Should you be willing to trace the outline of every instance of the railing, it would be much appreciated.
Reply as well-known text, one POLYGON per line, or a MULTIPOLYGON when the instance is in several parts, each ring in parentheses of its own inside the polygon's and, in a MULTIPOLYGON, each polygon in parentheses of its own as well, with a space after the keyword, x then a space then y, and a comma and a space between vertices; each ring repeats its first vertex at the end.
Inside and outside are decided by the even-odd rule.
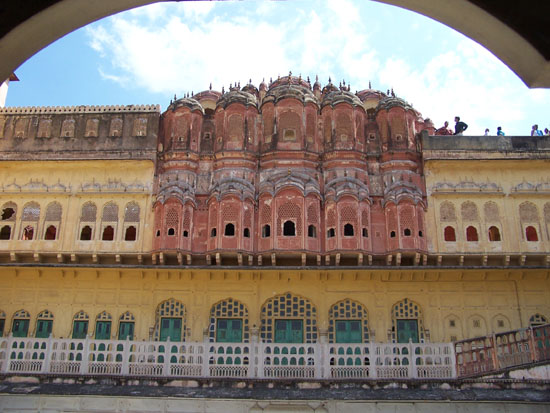
POLYGON ((544 325, 495 334, 488 336, 464 340, 455 343, 456 365, 458 376, 470 376, 493 372, 506 368, 550 360, 550 324, 544 325))
POLYGON ((146 342, 85 339, 49 339, 5 337, 0 339, 0 374, 42 374, 131 377, 204 378, 251 378, 280 380, 297 379, 328 379, 332 380, 353 379, 386 379, 451 378, 456 377, 454 348, 451 343, 419 344, 415 343, 399 344, 368 343, 362 344, 286 344, 270 343, 146 342))
POLYGON ((334 380, 405 379, 447 379, 485 374, 511 367, 550 360, 550 324, 502 333, 450 343, 374 343, 352 344, 316 343, 308 344, 183 342, 133 341, 81 339, 0 338, 0 374, 41 374, 168 378, 248 378, 281 380, 296 379, 334 380))

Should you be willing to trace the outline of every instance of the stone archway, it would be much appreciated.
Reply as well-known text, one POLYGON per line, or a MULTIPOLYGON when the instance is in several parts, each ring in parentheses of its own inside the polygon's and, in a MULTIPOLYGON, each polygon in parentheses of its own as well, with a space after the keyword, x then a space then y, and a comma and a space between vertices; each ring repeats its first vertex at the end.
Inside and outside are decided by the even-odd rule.
MULTIPOLYGON (((485 0, 456 0, 443 2, 439 0, 374 0, 414 11, 434 19, 453 28, 485 46, 509 67, 530 87, 550 87, 550 44, 547 25, 541 24, 534 24, 533 20, 545 15, 543 2, 538 6, 518 7, 511 1, 490 2, 485 0)), ((69 0, 52 0, 41 2, 22 2, 12 0, 7 1, 0 19, 0 79, 5 79, 21 64, 40 50, 61 37, 77 29, 104 17, 140 6, 158 2, 157 0, 129 0, 82 2, 76 2, 69 0)))

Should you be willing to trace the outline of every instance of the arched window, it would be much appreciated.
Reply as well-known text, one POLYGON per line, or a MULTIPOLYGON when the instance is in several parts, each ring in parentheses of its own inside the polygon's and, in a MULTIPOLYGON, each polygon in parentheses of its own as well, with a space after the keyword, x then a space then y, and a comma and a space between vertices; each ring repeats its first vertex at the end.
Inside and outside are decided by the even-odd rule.
POLYGON ((55 240, 56 238, 57 229, 56 228, 54 225, 50 225, 46 230, 45 235, 45 240, 55 240))
POLYGON ((102 238, 103 241, 113 241, 114 239, 114 228, 110 225, 109 225, 105 227, 103 231, 102 238))
POLYGON ((133 314, 127 311, 121 315, 119 319, 119 323, 118 338, 120 340, 133 340, 134 336, 134 332, 135 320, 133 314))
POLYGON ((0 240, 9 240, 11 237, 11 227, 7 225, 5 227, 4 225, 0 231, 0 240))
POLYGON ((173 228, 169 228, 167 234, 167 235, 172 236, 176 235, 175 234, 175 229, 173 228))
POLYGON ((295 236, 296 234, 296 227, 294 222, 290 220, 286 221, 285 221, 283 225, 283 235, 286 236, 295 236))
POLYGON ((82 228, 80 236, 80 240, 84 241, 88 241, 92 239, 92 228, 89 226, 87 225, 82 228))
POLYGON ((405 228, 403 232, 404 234, 404 236, 411 236, 411 230, 409 228, 405 228))
POLYGON ((467 241, 472 242, 476 242, 479 240, 478 237, 478 233, 476 227, 472 226, 468 226, 466 230, 466 237, 467 241))
POLYGON ((54 318, 52 313, 48 310, 44 310, 38 315, 36 323, 35 336, 37 338, 46 338, 50 337, 52 331, 53 323, 54 318))
POLYGON ((362 228, 362 236, 366 238, 368 238, 368 232, 367 228, 362 228))
POLYGON ((344 225, 344 236, 353 236, 354 234, 354 228, 352 224, 348 223, 344 225))
MULTIPOLYGON (((130 226, 126 228, 125 235, 125 241, 135 241, 137 237, 137 233, 136 228, 135 226, 130 226)), ((160 236, 160 231, 159 234, 160 236)))
POLYGON ((16 217, 16 208, 17 208, 15 204, 11 202, 7 202, 9 203, 4 204, 1 211, 0 220, 5 221, 14 221, 16 217))
POLYGON ((215 237, 217 236, 217 232, 216 228, 212 228, 211 231, 210 237, 211 235, 211 237, 215 237))
POLYGON ((329 228, 327 232, 327 238, 330 238, 335 237, 335 229, 333 228, 329 228))
POLYGON ((249 342, 249 324, 247 307, 239 301, 232 298, 229 298, 212 305, 210 313, 209 338, 211 342, 249 342))
POLYGON ((235 234, 235 226, 233 223, 229 223, 225 225, 224 235, 227 236, 234 236, 235 234))
POLYGON ((529 321, 529 325, 532 327, 534 327, 546 324, 548 323, 548 321, 546 317, 542 315, 537 313, 530 317, 529 321))
POLYGON ((271 225, 267 224, 263 226, 262 231, 262 237, 265 238, 270 237, 270 226, 271 225))
POLYGON ((18 310, 14 315, 12 325, 12 333, 13 337, 27 337, 29 326, 30 318, 30 314, 25 310, 18 310))
POLYGON ((72 338, 75 339, 82 339, 86 338, 88 331, 89 316, 83 311, 81 311, 75 315, 73 319, 73 323, 72 338))
POLYGON ((29 225, 24 228, 23 233, 22 239, 25 240, 33 240, 34 236, 34 228, 31 226, 29 225))
POLYGON ((243 236, 246 238, 250 238, 250 229, 248 228, 244 228, 243 232, 243 236))
POLYGON ((495 226, 491 226, 488 231, 488 233, 489 241, 493 242, 497 241, 501 241, 501 238, 499 228, 495 226))
POLYGON ((188 231, 186 230, 184 230, 183 233, 183 237, 187 238, 189 235, 188 231))
POLYGON ((450 226, 446 226, 444 230, 444 240, 448 242, 455 242, 456 240, 456 236, 454 227, 450 226))
POLYGON ((395 231, 391 231, 390 234, 390 238, 394 238, 396 237, 396 233, 395 231))
POLYGON ((308 228, 308 237, 315 238, 316 238, 316 227, 313 225, 309 225, 308 228))
POLYGON ((527 241, 534 242, 538 241, 538 236, 536 228, 533 226, 527 226, 525 230, 526 238, 527 241))
POLYGON ((156 311, 155 324, 155 339, 161 341, 167 341, 169 337, 171 341, 180 341, 185 340, 186 330, 185 325, 186 311, 185 307, 181 301, 172 298, 159 304, 156 311))

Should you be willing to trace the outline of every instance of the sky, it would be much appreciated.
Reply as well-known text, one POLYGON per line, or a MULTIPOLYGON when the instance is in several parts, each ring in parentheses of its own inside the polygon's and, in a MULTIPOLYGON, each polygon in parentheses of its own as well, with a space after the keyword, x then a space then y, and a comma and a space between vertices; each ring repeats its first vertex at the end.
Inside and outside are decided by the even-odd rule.
POLYGON ((431 118, 437 127, 459 115, 469 126, 467 134, 482 135, 486 127, 495 135, 497 126, 501 126, 507 135, 528 135, 535 122, 541 129, 550 128, 550 90, 529 88, 503 63, 483 47, 447 26, 423 16, 397 7, 366 0, 301 0, 285 1, 245 0, 247 1, 157 3, 108 17, 71 33, 39 52, 15 71, 21 82, 10 83, 6 106, 47 106, 160 104, 163 111, 173 97, 208 89, 210 84, 216 91, 240 81, 241 87, 251 79, 257 87, 261 81, 291 73, 314 80, 317 75, 323 87, 330 77, 335 84, 345 81, 353 91, 371 88, 384 91, 393 88, 396 95, 410 103, 426 118, 431 118))

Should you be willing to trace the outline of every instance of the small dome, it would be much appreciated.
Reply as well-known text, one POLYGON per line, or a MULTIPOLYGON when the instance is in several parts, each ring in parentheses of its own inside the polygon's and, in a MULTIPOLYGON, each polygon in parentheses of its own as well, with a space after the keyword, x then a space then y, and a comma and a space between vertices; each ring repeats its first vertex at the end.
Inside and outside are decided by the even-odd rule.
POLYGON ((387 95, 383 92, 378 90, 370 89, 371 88, 363 90, 357 92, 357 95, 362 102, 366 101, 368 99, 376 99, 380 101, 381 100, 387 97, 387 95))
POLYGON ((240 103, 246 106, 252 106, 257 107, 257 99, 255 95, 250 93, 246 91, 241 90, 237 87, 231 87, 229 92, 223 94, 217 102, 217 106, 221 106, 224 108, 233 103, 240 103))
POLYGON ((383 109, 388 110, 392 108, 397 106, 401 107, 406 110, 414 110, 412 106, 404 100, 400 98, 391 96, 390 96, 380 100, 376 109, 378 111, 383 109))
POLYGON ((362 103, 360 99, 354 94, 346 90, 342 89, 343 90, 337 89, 324 94, 321 106, 322 107, 329 105, 334 106, 340 103, 347 103, 353 106, 361 106, 362 108, 362 103))
POLYGON ((199 102, 203 100, 212 100, 216 101, 222 96, 221 92, 216 91, 211 89, 209 90, 203 91, 194 95, 193 94, 193 98, 199 101, 199 102))
POLYGON ((253 85, 251 80, 248 81, 250 82, 241 89, 241 90, 245 92, 247 92, 253 95, 258 96, 259 94, 259 92, 257 88, 253 85))
POLYGON ((171 102, 167 109, 168 110, 175 110, 180 107, 188 107, 192 111, 196 111, 194 110, 200 111, 204 115, 204 109, 198 100, 193 97, 186 97, 178 99, 171 102))
POLYGON ((270 83, 269 88, 263 101, 263 103, 268 102, 273 102, 275 103, 284 98, 296 98, 304 103, 311 102, 316 103, 316 99, 312 92, 310 84, 305 80, 300 77, 297 77, 290 75, 280 78, 275 81, 270 83))

